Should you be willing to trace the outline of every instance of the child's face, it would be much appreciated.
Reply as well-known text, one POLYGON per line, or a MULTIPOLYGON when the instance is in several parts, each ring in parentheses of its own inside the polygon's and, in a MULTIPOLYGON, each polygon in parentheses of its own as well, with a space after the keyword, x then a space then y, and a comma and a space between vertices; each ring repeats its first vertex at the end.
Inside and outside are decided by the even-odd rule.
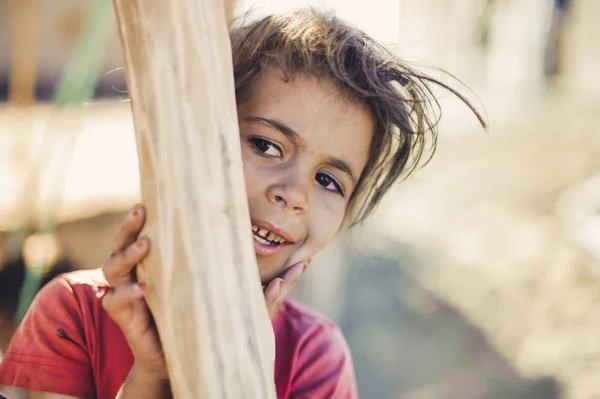
POLYGON ((332 240, 342 225, 350 196, 368 160, 369 150, 374 128, 373 117, 365 105, 353 103, 341 98, 332 82, 313 77, 299 78, 285 82, 281 70, 271 69, 258 83, 252 96, 238 106, 238 113, 246 187, 253 228, 254 245, 262 281, 266 282, 279 275, 294 263, 307 259, 316 253, 332 240))

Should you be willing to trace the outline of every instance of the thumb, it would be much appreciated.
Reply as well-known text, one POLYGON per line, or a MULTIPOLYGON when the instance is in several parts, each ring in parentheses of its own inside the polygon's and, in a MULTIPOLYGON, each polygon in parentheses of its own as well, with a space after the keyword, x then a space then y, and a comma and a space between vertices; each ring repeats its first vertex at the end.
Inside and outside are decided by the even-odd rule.
POLYGON ((290 294, 294 286, 299 280, 306 270, 311 261, 310 257, 308 260, 304 260, 297 263, 293 265, 286 271, 282 277, 284 281, 279 294, 281 302, 290 294))
POLYGON ((265 299, 270 317, 273 319, 282 303, 291 292, 294 286, 306 269, 311 259, 301 261, 289 267, 281 278, 276 278, 269 283, 265 291, 265 299))

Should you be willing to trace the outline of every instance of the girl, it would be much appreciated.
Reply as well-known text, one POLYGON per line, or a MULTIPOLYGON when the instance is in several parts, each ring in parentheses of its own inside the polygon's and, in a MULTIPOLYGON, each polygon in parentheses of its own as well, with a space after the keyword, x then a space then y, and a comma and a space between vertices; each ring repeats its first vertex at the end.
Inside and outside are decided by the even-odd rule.
MULTIPOLYGON (((395 180, 416 166, 428 137, 435 143, 435 123, 427 118, 429 105, 436 104, 426 83, 435 81, 412 70, 364 34, 334 17, 310 9, 268 17, 233 28, 231 36, 240 136, 254 247, 276 338, 275 382, 278 398, 357 398, 356 387, 350 354, 340 330, 323 316, 297 303, 284 300, 309 263, 310 257, 331 241, 343 225, 358 223, 371 213, 395 180)), ((151 244, 146 237, 137 237, 144 223, 144 208, 136 205, 112 244, 112 255, 100 270, 76 272, 59 277, 41 291, 13 339, 0 369, 0 383, 9 399, 28 393, 31 398, 159 398, 171 395, 160 341, 152 325, 143 297, 146 285, 133 279, 134 268, 148 253, 151 244)))

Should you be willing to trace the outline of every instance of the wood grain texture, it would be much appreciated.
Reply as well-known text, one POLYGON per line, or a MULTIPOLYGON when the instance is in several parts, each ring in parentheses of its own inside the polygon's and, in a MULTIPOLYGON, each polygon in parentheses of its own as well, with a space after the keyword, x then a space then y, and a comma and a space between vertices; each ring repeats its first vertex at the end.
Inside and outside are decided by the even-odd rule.
POLYGON ((147 208, 146 232, 152 241, 151 253, 138 272, 140 277, 149 284, 148 304, 155 318, 165 351, 174 394, 178 398, 274 398, 274 339, 263 296, 251 240, 251 229, 243 177, 230 48, 223 4, 220 0, 113 0, 124 52, 129 90, 131 96, 139 158, 143 202, 147 208))

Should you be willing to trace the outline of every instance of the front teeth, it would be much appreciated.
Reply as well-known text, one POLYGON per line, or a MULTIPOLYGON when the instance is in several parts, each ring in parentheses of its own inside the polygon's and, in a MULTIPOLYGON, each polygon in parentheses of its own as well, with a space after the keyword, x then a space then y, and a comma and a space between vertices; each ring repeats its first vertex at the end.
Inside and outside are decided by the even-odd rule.
POLYGON ((285 242, 285 239, 263 228, 259 228, 258 226, 254 225, 252 225, 252 231, 258 236, 265 239, 266 240, 259 240, 259 242, 264 243, 273 243, 273 242, 281 244, 285 242))
POLYGON ((262 244, 265 245, 271 246, 275 245, 274 243, 262 238, 258 236, 254 236, 254 238, 262 244))

